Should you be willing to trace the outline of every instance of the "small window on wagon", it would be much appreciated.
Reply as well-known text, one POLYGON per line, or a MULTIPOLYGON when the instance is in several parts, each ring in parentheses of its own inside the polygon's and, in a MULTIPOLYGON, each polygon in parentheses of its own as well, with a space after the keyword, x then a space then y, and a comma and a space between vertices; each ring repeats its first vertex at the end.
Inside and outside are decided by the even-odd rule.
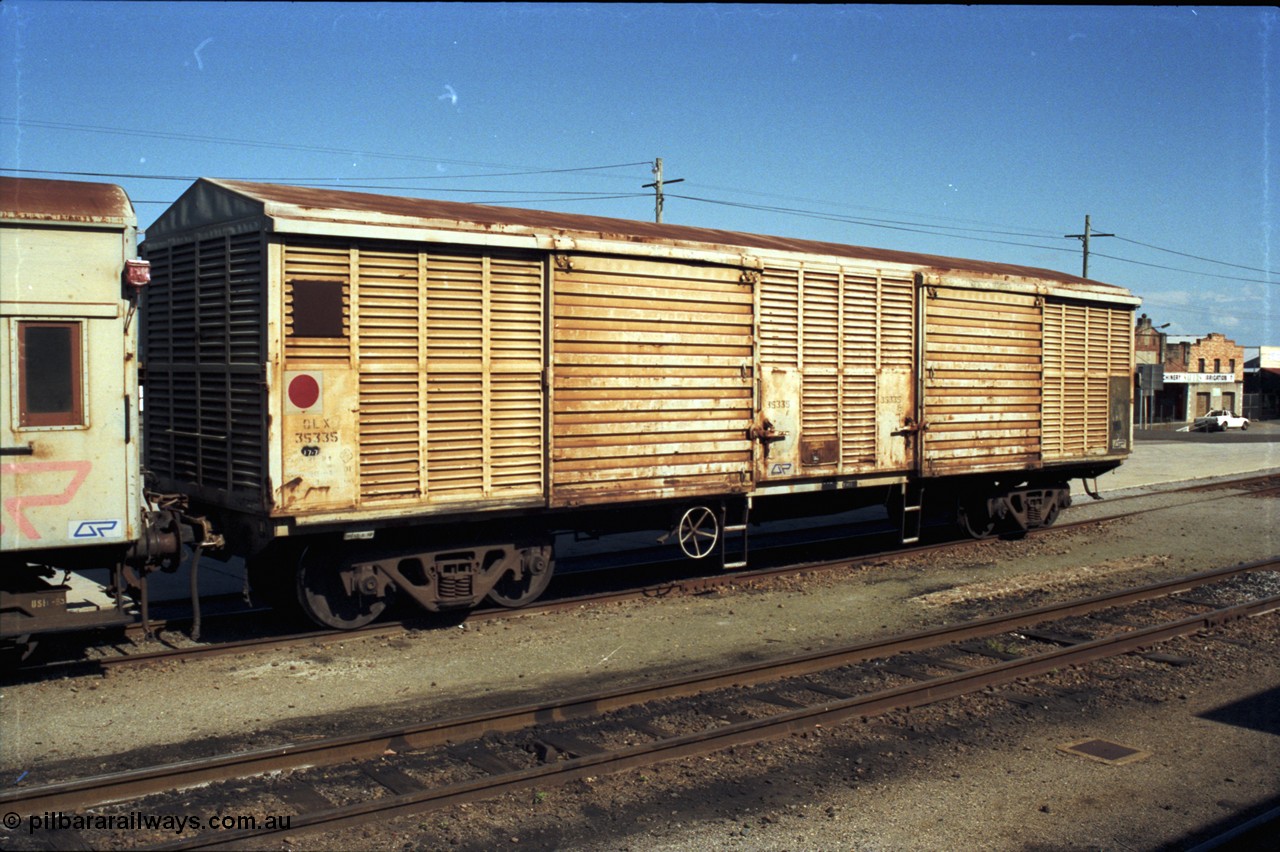
POLYGON ((322 338, 346 338, 344 322, 345 304, 345 284, 339 281, 294 280, 289 282, 291 315, 289 329, 289 337, 322 338))
POLYGON ((84 424, 81 324, 77 322, 27 322, 18 322, 18 359, 19 427, 79 426, 84 424))

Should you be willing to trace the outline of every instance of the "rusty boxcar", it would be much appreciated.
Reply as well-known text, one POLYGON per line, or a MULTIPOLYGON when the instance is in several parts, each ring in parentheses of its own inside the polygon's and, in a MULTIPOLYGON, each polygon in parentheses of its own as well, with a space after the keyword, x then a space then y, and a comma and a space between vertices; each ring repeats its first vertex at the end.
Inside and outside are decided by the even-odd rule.
POLYGON ((5 388, 0 414, 0 492, 4 497, 0 522, 0 639, 16 639, 47 631, 128 623, 135 618, 128 593, 144 588, 146 572, 159 564, 172 565, 185 542, 204 541, 182 525, 176 512, 147 504, 139 468, 139 407, 135 312, 138 292, 147 284, 146 263, 136 257, 136 219, 130 200, 120 187, 105 184, 0 177, 0 370, 5 388), (66 576, 57 581, 54 569, 107 568, 113 605, 68 603, 66 576))
POLYGON ((716 230, 206 178, 197 182, 149 228, 142 248, 155 277, 146 294, 147 465, 163 489, 184 492, 213 513, 258 586, 296 596, 316 621, 341 627, 367 622, 398 592, 431 609, 473 605, 485 598, 507 605, 525 604, 544 589, 552 568, 551 532, 668 525, 686 554, 742 564, 748 519, 886 503, 911 541, 926 503, 946 506, 976 536, 1005 524, 1047 525, 1069 501, 1068 479, 1093 477, 1118 465, 1130 451, 1133 295, 1121 288, 1046 270, 716 230))

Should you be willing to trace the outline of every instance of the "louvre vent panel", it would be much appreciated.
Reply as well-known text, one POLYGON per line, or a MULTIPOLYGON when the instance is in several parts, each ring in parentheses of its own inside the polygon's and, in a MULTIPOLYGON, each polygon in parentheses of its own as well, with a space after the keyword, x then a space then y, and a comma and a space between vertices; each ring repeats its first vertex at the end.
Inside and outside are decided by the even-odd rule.
POLYGON ((495 369, 501 371, 540 372, 544 361, 543 340, 544 312, 542 292, 542 266, 500 257, 491 258, 490 271, 490 359, 495 369))
POLYGON ((418 414, 420 407, 420 380, 417 374, 365 372, 360 376, 360 465, 359 469, 361 497, 373 499, 391 497, 420 495, 420 435, 418 414))
POLYGON ((426 322, 427 358, 432 370, 456 370, 478 375, 483 368, 485 319, 485 297, 484 260, 481 256, 453 256, 434 254, 428 259, 426 287, 427 303, 426 322))
POLYGON ((850 274, 845 277, 843 296, 844 325, 843 346, 843 365, 845 369, 874 374, 881 343, 878 333, 879 326, 880 294, 879 281, 874 277, 850 274))
POLYGON ((362 247, 352 252, 357 270, 357 333, 359 364, 359 479, 361 500, 416 498, 422 493, 421 472, 421 377, 420 373, 422 300, 420 255, 415 251, 396 252, 362 247))
POLYGON ((543 410, 544 327, 543 266, 522 259, 494 256, 490 260, 488 356, 490 380, 488 410, 490 429, 491 488, 499 493, 511 495, 539 495, 543 492, 545 456, 543 410))
POLYGON ((880 282, 879 312, 879 363, 882 368, 898 368, 911 369, 915 362, 915 284, 910 278, 884 278, 880 282))
POLYGON ((840 431, 840 396, 839 392, 840 346, 840 277, 837 271, 804 270, 802 291, 802 368, 801 429, 805 441, 838 439, 840 431))
POLYGON ((497 493, 513 495, 541 493, 544 479, 544 447, 542 438, 543 424, 540 410, 542 402, 542 382, 540 374, 505 372, 495 374, 491 384, 489 413, 491 424, 490 450, 492 487, 497 493))
POLYGON ((358 253, 359 295, 358 329, 359 357, 362 364, 375 363, 389 366, 398 365, 407 367, 415 372, 419 358, 419 348, 422 298, 419 284, 419 257, 417 253, 378 252, 365 250, 358 253))
POLYGON ((1045 305, 1044 385, 1044 458, 1049 460, 1101 454, 1109 451, 1110 401, 1110 379, 1131 375, 1131 311, 1101 306, 1052 301, 1045 305))
MULTIPOLYGON (((462 251, 420 251, 420 247, 365 243, 340 246, 326 244, 286 246, 286 280, 336 282, 342 286, 341 338, 319 339, 286 335, 287 370, 354 369, 358 380, 358 455, 356 503, 384 505, 536 497, 544 493, 544 396, 542 378, 544 355, 543 261, 536 256, 462 251)), ((292 332, 294 312, 286 288, 286 318, 292 332)))
POLYGON ((200 240, 155 250, 143 249, 152 264, 152 280, 144 292, 143 354, 146 371, 144 432, 146 465, 161 488, 181 490, 203 498, 243 506, 260 505, 266 479, 266 450, 263 312, 263 242, 256 232, 200 240))
MULTIPOLYGON (((261 238, 257 233, 230 236, 227 245, 229 268, 227 299, 226 349, 229 362, 237 364, 262 364, 264 348, 262 315, 263 307, 263 270, 261 238)), ((261 397, 260 388, 245 388, 242 383, 236 383, 236 392, 242 393, 252 390, 254 397, 261 397)))
POLYGON ((431 373, 427 397, 428 451, 426 457, 428 476, 428 493, 432 498, 445 499, 483 496, 485 484, 484 469, 484 383, 480 376, 456 373, 431 373))
POLYGON ((485 292, 483 256, 434 254, 428 259, 426 331, 427 341, 427 418, 429 425, 427 464, 429 497, 438 500, 480 498, 485 494, 485 403, 484 348, 485 292))
POLYGON ((876 459, 876 397, 877 385, 875 373, 846 373, 843 377, 841 424, 842 443, 841 448, 843 465, 849 469, 864 468, 874 466, 876 459))
POLYGON ((193 244, 176 248, 172 252, 170 302, 168 324, 173 333, 173 346, 170 360, 175 363, 185 362, 194 364, 197 360, 197 338, 191 331, 197 327, 196 311, 197 307, 196 267, 197 247, 193 244))
POLYGON ((800 367, 800 271, 771 268, 764 271, 760 286, 760 325, 759 356, 762 365, 800 367))
POLYGON ((428 409, 432 412, 428 454, 429 493, 442 499, 489 496, 535 496, 542 493, 544 440, 541 381, 543 336, 542 265, 520 257, 455 255, 433 255, 428 262, 428 409))
MULTIPOLYGON (((851 473, 906 464, 900 453, 891 453, 886 442, 894 439, 880 424, 877 402, 882 371, 911 371, 915 360, 915 281, 910 277, 887 277, 880 273, 836 267, 805 266, 800 268, 766 268, 762 275, 760 302, 760 363, 767 375, 771 369, 795 370, 800 375, 795 403, 800 407, 798 474, 805 468, 851 473)), ((894 402, 904 413, 912 408, 913 391, 895 378, 894 402)))

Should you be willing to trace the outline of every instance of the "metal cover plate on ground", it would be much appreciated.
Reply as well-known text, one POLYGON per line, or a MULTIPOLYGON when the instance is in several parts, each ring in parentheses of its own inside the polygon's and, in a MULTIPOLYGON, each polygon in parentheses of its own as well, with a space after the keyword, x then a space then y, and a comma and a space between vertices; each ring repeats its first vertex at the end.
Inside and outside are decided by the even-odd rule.
POLYGON ((1059 750, 1069 753, 1112 765, 1121 765, 1144 759, 1150 756, 1151 752, 1140 750, 1102 739, 1091 738, 1058 746, 1059 750))

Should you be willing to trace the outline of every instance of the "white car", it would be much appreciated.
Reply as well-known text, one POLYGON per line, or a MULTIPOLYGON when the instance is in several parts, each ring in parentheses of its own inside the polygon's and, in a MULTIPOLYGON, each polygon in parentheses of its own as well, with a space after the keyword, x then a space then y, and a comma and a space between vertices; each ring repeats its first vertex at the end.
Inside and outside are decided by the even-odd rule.
POLYGON ((1192 424, 1192 430, 1199 431, 1222 431, 1226 429, 1238 428, 1246 431, 1250 423, 1246 417, 1238 416, 1229 410, 1223 409, 1209 411, 1207 415, 1199 418, 1192 424))

